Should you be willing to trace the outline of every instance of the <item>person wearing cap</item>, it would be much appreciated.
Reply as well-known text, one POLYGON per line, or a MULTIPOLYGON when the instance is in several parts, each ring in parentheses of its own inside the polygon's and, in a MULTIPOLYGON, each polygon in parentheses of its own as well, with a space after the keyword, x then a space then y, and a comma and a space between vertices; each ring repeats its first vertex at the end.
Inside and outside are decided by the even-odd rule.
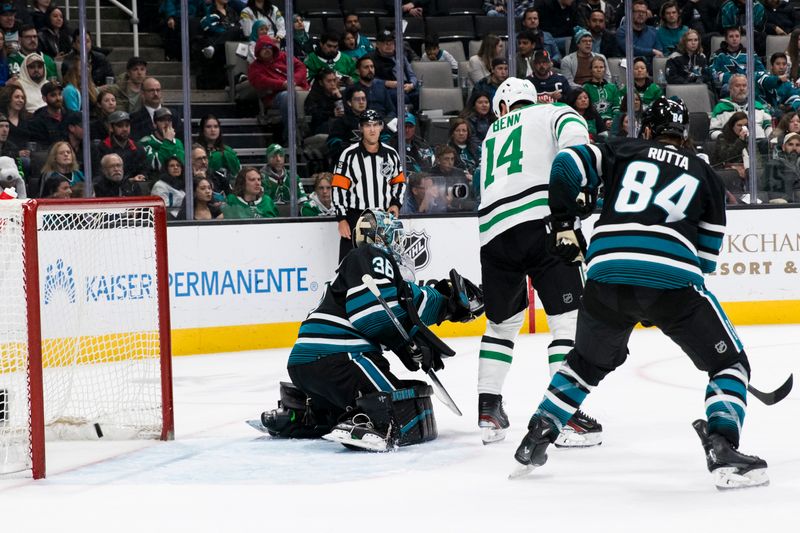
MULTIPOLYGON (((407 172, 426 172, 430 170, 434 162, 434 151, 424 139, 416 135, 417 118, 411 113, 405 113, 404 130, 406 154, 405 162, 407 172)), ((392 136, 389 144, 396 150, 399 149, 398 142, 398 136, 392 136)))
POLYGON ((25 58, 32 54, 37 54, 42 57, 45 65, 46 73, 46 78, 50 79, 59 77, 59 73, 53 58, 46 54, 38 52, 39 45, 38 38, 38 33, 36 29, 33 25, 23 25, 19 31, 19 50, 8 57, 9 65, 9 70, 12 75, 20 73, 25 58))
MULTIPOLYGON (((288 170, 285 165, 285 149, 277 143, 273 143, 266 148, 266 156, 267 164, 261 169, 262 185, 265 195, 270 197, 276 205, 289 204, 291 199, 290 186, 291 181, 288 176, 288 170)), ((297 204, 301 204, 309 200, 303 188, 299 175, 295 175, 294 181, 296 185, 297 204)))
POLYGON ((76 157, 76 160, 82 171, 83 169, 83 134, 82 115, 79 113, 66 113, 62 122, 62 126, 64 133, 64 140, 69 143, 76 157))
POLYGON ((14 4, 9 2, 3 2, 0 6, 0 30, 4 35, 6 43, 19 43, 19 25, 16 18, 17 10, 14 4))
POLYGON ((18 77, 19 84, 25 93, 26 99, 26 112, 33 113, 46 105, 42 96, 42 89, 47 81, 45 74, 45 66, 43 58, 38 54, 29 54, 23 61, 18 77))
POLYGON ((46 82, 41 90, 41 95, 46 105, 38 110, 34 113, 29 125, 31 140, 37 142, 43 149, 47 149, 54 143, 64 138, 64 130, 63 119, 67 111, 64 107, 61 85, 57 82, 46 82))
POLYGON ((124 178, 132 182, 140 182, 145 181, 148 170, 145 149, 141 144, 130 138, 130 115, 123 111, 116 111, 109 116, 110 134, 97 146, 93 155, 94 168, 98 168, 97 162, 109 154, 115 154, 121 157, 124 164, 124 178))
MULTIPOLYGON (((368 55, 373 61, 375 70, 375 77, 385 81, 386 88, 390 90, 392 101, 396 101, 395 94, 397 87, 395 48, 395 35, 390 29, 384 29, 378 33, 375 51, 368 55)), ((419 89, 419 82, 407 57, 403 53, 403 65, 404 79, 402 89, 405 94, 405 104, 411 104, 418 109, 419 89)))
POLYGON ((563 102, 570 91, 571 87, 570 83, 563 75, 552 70, 553 65, 549 53, 544 50, 535 50, 533 59, 534 71, 533 75, 527 78, 535 87, 539 98, 548 97, 553 101, 563 102))
POLYGON ((338 33, 329 31, 323 33, 320 37, 319 43, 311 53, 309 53, 304 62, 307 68, 307 72, 309 83, 317 78, 317 74, 324 68, 331 70, 336 73, 338 84, 343 87, 351 85, 356 81, 358 76, 355 65, 355 60, 351 57, 339 51, 339 43, 340 37, 338 33))
POLYGON ((335 166, 333 181, 333 198, 340 237, 339 261, 354 247, 351 239, 353 229, 358 218, 365 209, 375 208, 385 210, 398 217, 405 193, 405 178, 402 168, 400 157, 395 149, 379 140, 384 126, 383 117, 376 111, 367 108, 359 118, 360 142, 344 150, 335 166))
POLYGON ((472 93, 476 93, 481 92, 490 95, 490 100, 493 99, 495 93, 498 87, 509 77, 508 60, 503 57, 499 57, 492 60, 492 67, 490 75, 477 82, 473 88, 472 93))
POLYGON ((611 82, 610 71, 606 59, 604 55, 592 52, 593 44, 592 34, 586 29, 580 26, 576 26, 574 40, 577 46, 576 51, 569 54, 561 60, 561 72, 567 79, 573 87, 578 87, 591 80, 591 63, 593 58, 598 57, 602 58, 605 63, 606 81, 611 82))
MULTIPOLYGON (((247 76, 250 84, 259 94, 266 109, 274 108, 280 111, 284 126, 282 134, 283 139, 288 138, 288 115, 287 90, 290 85, 287 77, 288 73, 288 58, 285 52, 280 50, 279 44, 267 35, 262 35, 256 43, 255 50, 256 60, 249 65, 247 76)), ((305 64, 293 56, 294 74, 293 87, 302 90, 308 90, 307 71, 305 64)))
POLYGON ((176 131, 173 125, 173 117, 171 111, 165 107, 161 107, 154 112, 155 126, 152 133, 141 138, 140 142, 144 148, 148 166, 152 174, 156 174, 162 171, 168 158, 175 157, 184 162, 185 152, 183 143, 176 135, 176 131))
POLYGON ((770 203, 800 202, 800 134, 790 131, 781 138, 781 150, 767 162, 764 174, 764 183, 763 188, 766 192, 770 203))
POLYGON ((130 114, 138 111, 142 105, 141 97, 143 81, 147 78, 147 62, 141 58, 135 56, 128 59, 126 66, 126 72, 117 79, 116 83, 108 87, 115 96, 117 103, 117 110, 126 112, 130 114))
MULTIPOLYGON (((157 128, 155 120, 155 112, 163 108, 162 101, 162 89, 160 81, 153 77, 147 77, 142 84, 141 97, 142 105, 140 109, 130 114, 131 118, 131 136, 135 139, 141 139, 154 133, 157 128)), ((181 131, 181 122, 174 111, 169 110, 173 129, 176 131, 181 131)))
POLYGON ((376 77, 375 64, 372 55, 364 55, 356 61, 356 66, 359 76, 359 80, 354 86, 361 88, 366 93, 367 99, 366 108, 372 109, 380 113, 388 123, 397 117, 396 100, 394 96, 394 91, 387 89, 385 80, 376 77))

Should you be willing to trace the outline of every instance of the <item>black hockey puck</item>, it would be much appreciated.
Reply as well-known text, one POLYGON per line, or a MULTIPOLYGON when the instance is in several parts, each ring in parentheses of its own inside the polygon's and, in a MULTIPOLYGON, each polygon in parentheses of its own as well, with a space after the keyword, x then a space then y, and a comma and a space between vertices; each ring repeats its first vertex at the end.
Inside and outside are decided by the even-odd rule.
POLYGON ((104 436, 100 426, 99 423, 94 423, 94 427, 98 438, 103 438, 103 436, 104 436))

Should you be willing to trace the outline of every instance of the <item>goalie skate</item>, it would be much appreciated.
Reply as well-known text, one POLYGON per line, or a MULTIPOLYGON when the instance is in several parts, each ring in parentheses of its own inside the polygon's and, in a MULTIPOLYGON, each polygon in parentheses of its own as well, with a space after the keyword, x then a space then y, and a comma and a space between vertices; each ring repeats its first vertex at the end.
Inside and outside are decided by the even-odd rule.
POLYGON ((709 434, 706 420, 697 420, 692 424, 701 440, 706 456, 708 470, 714 475, 714 483, 718 490, 724 490, 765 486, 769 484, 766 461, 756 456, 748 455, 738 452, 724 436, 715 433, 709 434))
POLYGON ((481 393, 479 396, 479 427, 481 428, 483 445, 500 441, 504 439, 508 428, 510 424, 507 416, 503 408, 502 399, 502 395, 497 394, 481 393))
POLYGON ((596 446, 602 444, 602 425, 590 417, 580 410, 578 410, 562 429, 554 443, 556 447, 576 448, 596 446))
POLYGON ((362 449, 377 452, 383 452, 388 450, 394 446, 390 444, 389 435, 390 431, 385 435, 376 430, 370 418, 363 413, 355 414, 352 419, 340 423, 335 426, 330 433, 322 436, 323 439, 339 443, 350 449, 362 449))

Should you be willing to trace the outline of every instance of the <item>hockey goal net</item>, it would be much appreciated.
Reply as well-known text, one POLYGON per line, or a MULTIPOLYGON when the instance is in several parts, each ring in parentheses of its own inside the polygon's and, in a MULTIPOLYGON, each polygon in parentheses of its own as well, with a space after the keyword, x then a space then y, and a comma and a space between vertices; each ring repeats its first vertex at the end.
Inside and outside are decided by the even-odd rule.
POLYGON ((163 203, 153 198, 126 199, 48 200, 0 200, 0 474, 30 471, 35 479, 45 476, 45 439, 118 439, 149 438, 169 440, 173 434, 170 341, 165 214, 163 203))

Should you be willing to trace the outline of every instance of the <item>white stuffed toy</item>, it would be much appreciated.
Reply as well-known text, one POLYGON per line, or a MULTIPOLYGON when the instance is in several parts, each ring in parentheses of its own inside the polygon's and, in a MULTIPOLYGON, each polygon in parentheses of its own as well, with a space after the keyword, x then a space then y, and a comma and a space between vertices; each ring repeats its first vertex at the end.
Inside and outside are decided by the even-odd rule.
POLYGON ((15 160, 10 157, 4 156, 0 158, 0 190, 8 188, 13 188, 17 194, 17 198, 22 199, 27 198, 26 191, 26 186, 24 181, 20 174, 15 160))

